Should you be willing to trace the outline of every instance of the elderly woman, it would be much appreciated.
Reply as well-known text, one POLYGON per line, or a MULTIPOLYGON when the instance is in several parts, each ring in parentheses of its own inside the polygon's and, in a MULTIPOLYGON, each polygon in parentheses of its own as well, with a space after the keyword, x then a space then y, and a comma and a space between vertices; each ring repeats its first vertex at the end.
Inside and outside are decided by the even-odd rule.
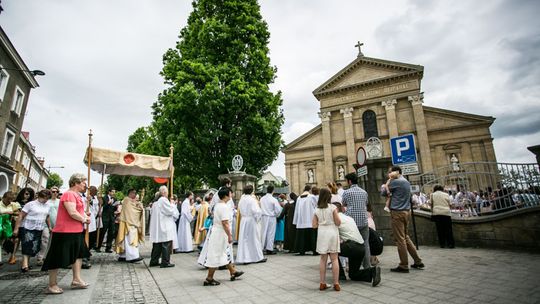
POLYGON ((77 173, 72 175, 69 181, 69 189, 61 196, 55 225, 50 243, 50 247, 42 267, 42 271, 49 271, 49 284, 45 292, 49 294, 59 294, 64 292, 57 284, 57 276, 59 268, 67 268, 72 264, 73 280, 71 284, 71 289, 86 289, 89 285, 82 280, 81 273, 82 259, 90 256, 89 251, 84 241, 83 224, 90 224, 90 219, 86 214, 84 210, 84 204, 80 193, 86 191, 86 176, 77 173))
POLYGON ((49 212, 50 206, 46 203, 51 196, 51 192, 48 190, 41 190, 37 195, 37 199, 33 201, 26 203, 19 214, 13 233, 14 236, 20 236, 23 258, 21 268, 22 272, 29 272, 29 257, 35 257, 40 250, 41 244, 41 237, 44 229, 50 229, 49 212))
POLYGON ((451 201, 450 196, 445 192, 443 186, 439 185, 435 185, 430 199, 432 212, 432 219, 435 223, 437 231, 439 241, 441 249, 446 247, 451 248, 455 247, 452 228, 451 209, 450 211, 451 201))

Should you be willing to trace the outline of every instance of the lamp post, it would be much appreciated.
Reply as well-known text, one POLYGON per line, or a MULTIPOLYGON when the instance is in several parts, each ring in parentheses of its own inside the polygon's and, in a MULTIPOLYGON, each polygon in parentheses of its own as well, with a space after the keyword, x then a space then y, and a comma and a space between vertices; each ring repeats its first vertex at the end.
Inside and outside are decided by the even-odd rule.
POLYGON ((53 169, 59 168, 63 168, 62 169, 66 167, 63 166, 48 166, 46 167, 47 171, 50 171, 51 167, 53 169))
POLYGON ((0 67, 0 70, 9 70, 18 71, 27 72, 34 76, 42 76, 46 75, 45 72, 44 72, 40 70, 26 70, 22 69, 8 68, 0 67))

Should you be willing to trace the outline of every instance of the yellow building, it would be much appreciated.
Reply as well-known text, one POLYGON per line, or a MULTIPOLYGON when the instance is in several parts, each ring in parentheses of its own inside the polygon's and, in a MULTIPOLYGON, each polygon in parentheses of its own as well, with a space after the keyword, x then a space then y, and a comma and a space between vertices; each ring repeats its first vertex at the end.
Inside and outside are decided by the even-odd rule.
MULTIPOLYGON (((490 128, 495 119, 490 117, 425 106, 421 85, 424 70, 423 66, 366 57, 361 54, 356 59, 312 92, 320 104, 320 124, 290 143, 283 149, 285 156, 286 176, 293 192, 300 193, 305 184, 322 186, 329 181, 344 182, 344 175, 354 170, 352 166, 356 161, 356 149, 365 145, 369 138, 378 138, 381 144, 377 146, 377 140, 368 146, 368 167, 370 179, 375 183, 384 182, 386 169, 391 165, 390 138, 406 134, 414 134, 417 150, 420 173, 430 173, 436 168, 471 162, 495 162, 496 158, 493 146, 490 128)), ((371 189, 376 189, 377 185, 373 183, 371 189)))

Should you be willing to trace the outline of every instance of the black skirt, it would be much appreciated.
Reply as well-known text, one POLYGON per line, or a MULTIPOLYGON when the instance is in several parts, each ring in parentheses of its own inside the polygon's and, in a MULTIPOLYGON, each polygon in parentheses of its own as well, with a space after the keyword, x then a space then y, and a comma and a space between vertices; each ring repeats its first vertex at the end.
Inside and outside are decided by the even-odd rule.
POLYGON ((41 242, 42 230, 29 230, 22 227, 19 228, 19 232, 21 244, 21 251, 23 255, 26 255, 31 257, 35 257, 40 250, 41 246, 41 242))
POLYGON ((67 268, 71 265, 78 259, 86 258, 90 257, 90 253, 84 241, 84 232, 78 233, 61 233, 57 232, 52 234, 50 242, 50 246, 45 259, 41 270, 44 271, 61 268, 67 268))

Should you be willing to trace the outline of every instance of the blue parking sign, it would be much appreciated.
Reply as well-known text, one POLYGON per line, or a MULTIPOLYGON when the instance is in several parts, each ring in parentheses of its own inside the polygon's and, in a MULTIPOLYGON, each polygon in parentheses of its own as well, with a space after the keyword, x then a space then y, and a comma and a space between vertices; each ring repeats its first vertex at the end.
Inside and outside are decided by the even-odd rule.
POLYGON ((417 163, 417 158, 414 138, 414 134, 408 134, 403 136, 395 137, 390 139, 390 145, 392 156, 392 161, 393 165, 399 165, 413 163, 417 163))

